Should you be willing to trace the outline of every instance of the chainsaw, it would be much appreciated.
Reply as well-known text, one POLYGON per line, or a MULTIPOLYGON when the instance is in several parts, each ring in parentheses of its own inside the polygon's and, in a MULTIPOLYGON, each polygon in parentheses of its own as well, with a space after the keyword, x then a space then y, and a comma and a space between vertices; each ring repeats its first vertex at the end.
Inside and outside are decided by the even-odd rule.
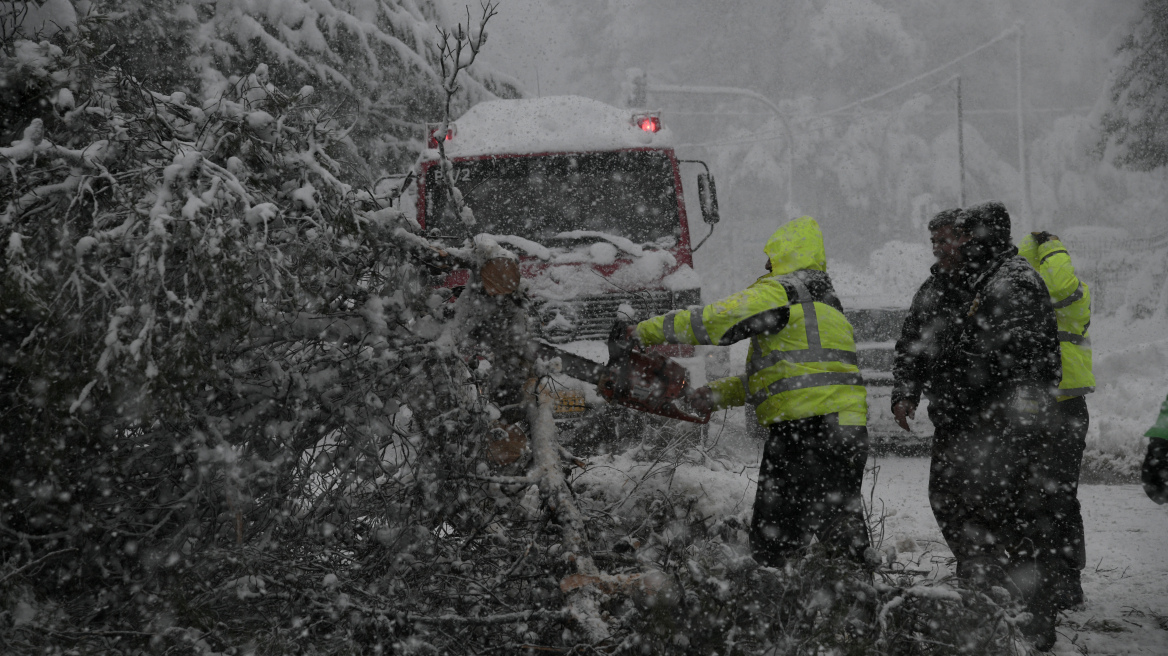
POLYGON ((689 422, 703 424, 709 421, 711 412, 697 411, 687 401, 691 389, 685 367, 664 355, 644 351, 634 347, 609 346, 609 363, 602 364, 562 350, 541 342, 537 347, 538 356, 545 360, 559 359, 564 374, 595 385, 600 395, 607 400, 639 411, 689 422))

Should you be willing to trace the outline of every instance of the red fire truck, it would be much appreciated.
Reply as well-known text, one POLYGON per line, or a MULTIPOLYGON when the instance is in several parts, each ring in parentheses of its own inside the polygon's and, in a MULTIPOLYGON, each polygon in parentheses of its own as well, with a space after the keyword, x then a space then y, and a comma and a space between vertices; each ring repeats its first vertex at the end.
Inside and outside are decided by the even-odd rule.
MULTIPOLYGON (((544 341, 555 344, 600 343, 616 319, 640 320, 672 310, 701 304, 700 280, 693 268, 691 227, 683 185, 683 168, 694 167, 699 198, 689 200, 712 230, 718 219, 716 192, 707 167, 702 162, 677 159, 670 130, 658 114, 617 108, 581 96, 480 102, 451 124, 443 135, 432 128, 429 146, 416 166, 417 221, 431 239, 459 241, 474 234, 486 233, 521 255, 521 271, 540 317, 544 341), (451 168, 449 176, 475 219, 469 226, 447 205, 437 145, 440 138, 451 168)), ((465 285, 468 273, 463 270, 450 275, 447 286, 465 285)), ((681 357, 693 356, 692 347, 670 347, 667 354, 681 357)))

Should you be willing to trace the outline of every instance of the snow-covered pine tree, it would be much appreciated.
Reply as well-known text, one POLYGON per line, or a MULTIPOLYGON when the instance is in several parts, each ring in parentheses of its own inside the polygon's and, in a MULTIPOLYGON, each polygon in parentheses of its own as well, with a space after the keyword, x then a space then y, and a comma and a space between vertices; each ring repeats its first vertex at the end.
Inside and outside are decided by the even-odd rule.
POLYGON ((1098 145, 1099 153, 1121 167, 1145 171, 1168 165, 1168 137, 1163 129, 1165 113, 1168 109, 1164 99, 1168 78, 1164 73, 1168 64, 1168 47, 1164 38, 1168 33, 1168 3, 1163 0, 1144 0, 1142 19, 1133 24, 1132 32, 1118 50, 1123 64, 1111 82, 1110 107, 1101 116, 1102 137, 1098 145))
POLYGON ((490 483, 478 477, 494 418, 480 399, 467 359, 484 348, 468 336, 483 318, 501 312, 492 334, 505 335, 508 320, 523 326, 522 307, 509 300, 491 302, 471 288, 456 302, 433 286, 430 271, 480 264, 480 248, 443 252, 411 233, 403 214, 347 181, 342 158, 358 159, 346 125, 332 117, 310 85, 287 91, 272 82, 264 63, 207 96, 193 89, 160 93, 101 58, 92 40, 92 16, 48 40, 12 39, 0 62, 5 86, 34 90, 5 114, 20 136, 0 152, 7 171, 0 195, 4 414, 0 419, 0 524, 6 609, 29 607, 38 619, 5 640, 6 653, 71 642, 96 651, 111 647, 108 631, 142 632, 132 640, 182 643, 217 628, 204 618, 226 612, 234 629, 202 638, 219 650, 258 626, 299 638, 295 618, 328 617, 374 580, 393 591, 395 567, 423 575, 425 589, 395 594, 348 625, 370 647, 397 634, 385 613, 440 611, 467 598, 464 591, 431 586, 437 571, 461 571, 450 555, 484 540, 513 555, 515 542, 493 538, 490 483), (280 587, 281 613, 248 600, 280 587))
MULTIPOLYGON (((115 66, 151 89, 179 90, 212 98, 230 88, 238 71, 250 71, 262 64, 268 67, 271 82, 286 90, 311 85, 327 102, 328 112, 347 129, 337 137, 353 154, 337 160, 355 180, 375 181, 379 176, 407 168, 424 144, 418 139, 426 123, 440 117, 445 97, 441 87, 439 29, 459 22, 444 3, 431 0, 375 2, 366 0, 277 0, 261 3, 233 0, 194 3, 187 0, 107 0, 79 2, 55 0, 33 16, 37 30, 58 25, 71 29, 69 21, 87 17, 84 37, 107 65, 115 66)), ((518 82, 478 64, 463 72, 460 91, 453 100, 456 113, 485 98, 519 96, 518 82)))

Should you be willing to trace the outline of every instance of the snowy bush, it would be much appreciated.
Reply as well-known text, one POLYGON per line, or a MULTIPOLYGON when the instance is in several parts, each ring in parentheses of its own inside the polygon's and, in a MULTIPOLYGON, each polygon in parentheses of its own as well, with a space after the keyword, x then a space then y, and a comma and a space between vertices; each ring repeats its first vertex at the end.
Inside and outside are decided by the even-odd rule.
POLYGON ((4 414, 0 421, 0 543, 4 559, 2 609, 18 611, 20 630, 4 639, 5 653, 64 643, 95 651, 116 649, 118 630, 133 631, 135 641, 221 650, 263 630, 301 638, 300 622, 341 621, 352 640, 372 645, 393 638, 383 619, 389 609, 438 609, 467 595, 394 592, 395 570, 410 581, 418 554, 425 561, 423 580, 464 569, 456 554, 475 540, 496 540, 495 494, 481 478, 486 440, 498 415, 479 399, 467 358, 490 352, 472 331, 494 312, 492 344, 509 340, 508 321, 523 329, 522 305, 487 299, 471 288, 452 304, 449 292, 435 292, 429 270, 473 264, 478 251, 444 252, 407 233, 401 212, 343 180, 347 129, 308 87, 290 93, 272 84, 262 64, 215 96, 156 92, 123 71, 92 59, 90 42, 16 42, 0 60, 6 87, 30 89, 26 105, 10 106, 6 121, 23 119, 21 138, 0 150, 7 171, 0 192, 4 414), (361 620, 349 616, 351 573, 364 565, 370 573, 357 588, 382 580, 390 600, 361 620), (90 636, 70 628, 88 623, 114 631, 90 636), (55 101, 34 119, 44 98, 55 101))
POLYGON ((635 592, 604 607, 610 615, 618 653, 691 654, 1023 654, 1026 650, 1017 640, 1017 624, 1025 620, 1005 590, 969 590, 950 577, 936 581, 896 560, 894 547, 882 544, 884 517, 869 513, 870 531, 878 551, 894 554, 871 568, 827 557, 816 544, 781 568, 760 568, 751 557, 747 536, 750 496, 746 477, 728 477, 716 450, 692 449, 669 458, 647 457, 638 450, 600 458, 575 482, 583 507, 607 510, 593 520, 595 534, 608 537, 615 567, 640 574, 635 592))

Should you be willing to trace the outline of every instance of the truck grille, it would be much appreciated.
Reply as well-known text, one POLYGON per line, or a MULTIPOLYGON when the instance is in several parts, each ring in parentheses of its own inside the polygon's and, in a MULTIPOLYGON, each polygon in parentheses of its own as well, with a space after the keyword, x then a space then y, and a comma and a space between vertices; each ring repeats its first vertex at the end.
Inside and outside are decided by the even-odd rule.
POLYGON ((631 293, 615 293, 580 297, 564 301, 548 301, 538 302, 536 307, 540 320, 544 339, 551 343, 561 343, 580 340, 606 340, 612 325, 618 318, 617 309, 624 304, 631 306, 635 312, 634 321, 640 321, 674 310, 700 304, 700 289, 678 291, 656 290, 631 293))

